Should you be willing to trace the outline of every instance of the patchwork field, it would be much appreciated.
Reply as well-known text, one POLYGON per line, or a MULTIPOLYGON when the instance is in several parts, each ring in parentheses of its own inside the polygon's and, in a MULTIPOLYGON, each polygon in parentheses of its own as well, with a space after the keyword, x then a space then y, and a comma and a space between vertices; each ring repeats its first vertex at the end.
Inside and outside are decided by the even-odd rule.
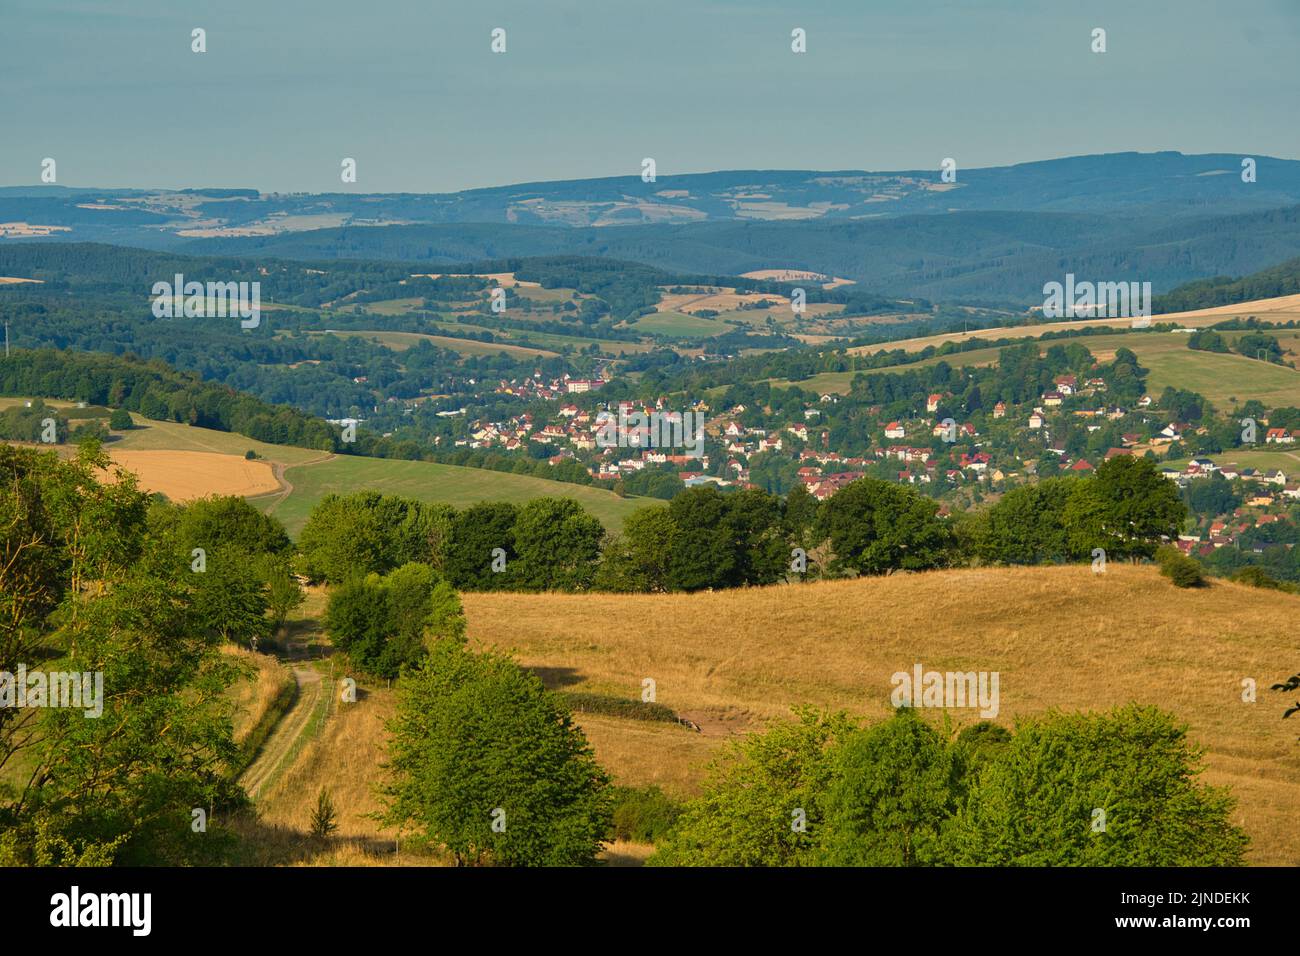
MULTIPOLYGON (((698 791, 704 766, 726 741, 787 715, 798 704, 846 710, 870 721, 890 713, 891 674, 920 662, 927 670, 996 670, 1000 676, 1000 723, 1012 727, 1017 719, 1049 710, 1098 710, 1133 701, 1160 705, 1188 723, 1192 739, 1206 748, 1204 783, 1230 786, 1239 803, 1235 818, 1251 836, 1250 862, 1267 865, 1300 865, 1300 762, 1299 725, 1280 719, 1287 700, 1266 688, 1300 666, 1295 634, 1300 597, 1219 582, 1199 591, 1178 591, 1152 568, 1112 563, 1105 575, 1094 575, 1087 566, 965 570, 689 595, 463 594, 472 644, 511 649, 552 688, 639 698, 644 677, 656 680, 658 700, 702 726, 700 734, 677 725, 577 714, 599 758, 620 784, 657 783, 681 797, 698 791), (1243 681, 1250 678, 1259 686, 1257 703, 1243 702, 1243 681)), ((328 784, 341 811, 341 835, 364 847, 394 847, 365 815, 377 808, 372 785, 379 775, 392 692, 379 684, 331 719, 262 807, 268 821, 301 831, 318 787, 328 784)), ((979 719, 972 710, 948 710, 954 731, 979 719)), ((922 715, 941 724, 945 715, 923 710, 922 715)))
MULTIPOLYGON (((256 506, 276 516, 296 538, 315 504, 328 493, 348 493, 368 489, 430 501, 441 501, 460 508, 485 500, 503 500, 521 503, 543 495, 574 498, 613 532, 619 530, 626 516, 641 506, 665 504, 661 499, 618 496, 604 489, 482 469, 432 463, 351 456, 289 446, 272 445, 239 435, 170 422, 147 420, 133 414, 134 428, 104 446, 114 461, 139 475, 142 486, 179 502, 207 494, 237 494, 251 498, 256 506), (243 455, 252 449, 259 460, 246 460, 243 455)), ((0 409, 25 401, 21 398, 2 398, 0 409)), ((52 406, 70 410, 72 403, 49 401, 52 406)), ((73 454, 74 445, 57 446, 62 454, 73 454)))
MULTIPOLYGON (((1058 332, 1074 328, 1132 328, 1133 318, 1098 318, 1056 322, 1047 322, 1013 327, 949 333, 857 347, 847 350, 852 354, 868 354, 896 349, 920 351, 929 346, 938 346, 946 342, 960 342, 975 338, 1037 338, 1048 332, 1058 332)), ((1150 323, 1177 322, 1187 328, 1202 328, 1231 318, 1253 316, 1270 322, 1283 322, 1300 319, 1300 294, 1200 310, 1151 316, 1150 323)))
POLYGON ((317 450, 265 443, 234 433, 217 431, 178 423, 144 419, 133 413, 135 427, 107 446, 112 453, 121 450, 140 451, 155 450, 209 452, 242 457, 248 450, 254 451, 260 458, 273 464, 292 465, 318 459, 328 453, 317 450))
POLYGON ((677 312, 663 311, 642 316, 629 326, 639 333, 684 338, 696 338, 723 334, 732 328, 718 319, 704 318, 677 312))

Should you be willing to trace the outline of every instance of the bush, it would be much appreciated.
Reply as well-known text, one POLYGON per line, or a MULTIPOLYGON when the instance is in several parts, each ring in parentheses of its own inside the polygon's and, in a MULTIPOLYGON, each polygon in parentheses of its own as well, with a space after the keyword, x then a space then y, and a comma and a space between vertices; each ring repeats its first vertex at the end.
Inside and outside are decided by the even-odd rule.
POLYGON ((678 721, 677 715, 668 707, 660 703, 635 700, 600 694, 577 692, 568 692, 563 695, 571 710, 580 713, 594 713, 623 718, 674 723, 678 721))
POLYGON ((667 795, 658 786, 651 785, 643 787, 614 787, 613 834, 615 839, 646 843, 655 843, 675 825, 682 812, 682 806, 667 795))
POLYGON ((1263 568, 1256 565, 1248 565, 1240 569, 1230 577, 1232 581, 1254 587, 1295 593, 1299 590, 1295 584, 1278 580, 1271 575, 1263 568))
POLYGON ((133 421, 129 412, 124 408, 118 408, 112 412, 109 421, 109 428, 115 431, 121 431, 133 428, 133 421))
POLYGON ((417 663, 424 657, 431 642, 445 638, 458 642, 465 641, 465 623, 459 596, 439 574, 427 565, 411 562, 385 576, 372 573, 364 578, 351 579, 332 592, 323 621, 332 642, 347 654, 354 665, 369 674, 390 679, 398 676, 404 666, 417 663))
POLYGON ((1200 563, 1184 555, 1173 547, 1163 547, 1156 553, 1156 559, 1159 564, 1161 573, 1168 578, 1179 588, 1188 588, 1200 586, 1204 583, 1204 573, 1200 563))

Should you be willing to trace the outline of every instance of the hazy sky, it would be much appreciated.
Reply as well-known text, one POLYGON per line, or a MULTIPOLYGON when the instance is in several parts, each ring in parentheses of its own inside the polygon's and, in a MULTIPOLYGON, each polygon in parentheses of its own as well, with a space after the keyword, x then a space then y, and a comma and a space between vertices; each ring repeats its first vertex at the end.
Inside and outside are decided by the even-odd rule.
POLYGON ((43 156, 56 158, 60 184, 75 186, 239 186, 275 190, 444 191, 525 181, 639 174, 642 157, 655 157, 659 176, 731 168, 930 169, 950 155, 966 168, 1096 152, 1169 149, 1300 158, 1300 0, 823 0, 472 0, 0 0, 0 185, 37 183, 43 156), (338 177, 344 156, 358 160, 358 183, 345 188, 338 177), (1090 52, 1092 28, 1106 28, 1108 53, 1090 52), (794 27, 807 30, 807 54, 790 52, 794 27), (207 53, 191 53, 191 29, 207 31, 207 53), (507 53, 491 53, 490 32, 505 28, 507 53))

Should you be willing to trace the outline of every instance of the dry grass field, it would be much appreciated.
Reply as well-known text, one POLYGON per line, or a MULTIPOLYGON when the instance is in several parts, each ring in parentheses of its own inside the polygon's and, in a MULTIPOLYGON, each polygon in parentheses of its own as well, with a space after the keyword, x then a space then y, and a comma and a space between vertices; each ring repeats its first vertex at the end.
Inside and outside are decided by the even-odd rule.
POLYGON ((272 656, 254 652, 228 644, 224 652, 254 667, 254 676, 250 679, 239 683, 231 689, 231 696, 235 706, 234 723, 234 734, 236 741, 243 741, 247 734, 265 718, 277 696, 292 679, 286 669, 272 656))
POLYGON ((784 305, 788 310, 790 301, 787 297, 777 294, 739 293, 729 288, 712 288, 702 287, 698 290, 686 293, 674 293, 664 292, 656 310, 662 312, 690 312, 702 309, 714 310, 720 312, 735 310, 741 305, 752 304, 762 301, 774 302, 784 305))
MULTIPOLYGON (((1056 707, 1066 710, 1101 710, 1133 700, 1161 705, 1189 723, 1192 738, 1206 748, 1206 783, 1230 786, 1239 802, 1236 818, 1251 836, 1250 862, 1267 865, 1300 864, 1300 837, 1293 824, 1300 811, 1300 723, 1281 721, 1284 699, 1267 686, 1300 668, 1300 597, 1218 582, 1203 590, 1179 591, 1153 569, 1113 563, 1103 576, 1085 566, 1021 569, 976 569, 693 595, 463 595, 472 643, 510 649, 553 688, 639 697, 644 677, 655 678, 658 700, 701 725, 702 734, 672 725, 588 715, 578 717, 599 758, 620 784, 657 783, 682 797, 698 791, 703 766, 728 739, 783 717, 798 703, 846 710, 872 721, 888 715, 892 673, 922 663, 926 669, 999 671, 1001 724, 1056 707), (1242 681, 1250 677, 1260 687, 1258 703, 1242 702, 1242 681)), ((340 812, 339 838, 313 862, 412 862, 393 857, 393 834, 381 833, 367 815, 379 807, 371 788, 382 772, 383 719, 392 712, 392 690, 370 686, 356 705, 340 708, 262 802, 263 821, 284 835, 305 832, 314 795, 322 784, 330 788, 340 812)), ((641 849, 611 848, 610 862, 636 862, 641 849)), ((975 711, 948 711, 956 729, 978 720, 975 711)))
POLYGON ((273 493, 281 487, 270 464, 264 461, 247 460, 240 456, 202 451, 141 450, 110 448, 110 455, 115 463, 135 474, 142 489, 152 492, 161 492, 174 502, 182 502, 211 495, 236 495, 248 497, 273 493))

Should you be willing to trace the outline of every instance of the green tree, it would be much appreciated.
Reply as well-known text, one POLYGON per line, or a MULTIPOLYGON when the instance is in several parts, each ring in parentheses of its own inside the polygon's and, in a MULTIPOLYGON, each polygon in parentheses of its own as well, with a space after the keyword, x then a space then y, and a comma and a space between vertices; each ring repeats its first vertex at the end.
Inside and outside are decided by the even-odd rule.
POLYGON ((112 430, 117 431, 130 430, 133 426, 133 422, 130 414, 125 408, 117 408, 112 413, 109 420, 109 426, 112 430))
POLYGON ((445 846, 459 865, 489 863, 539 866, 592 865, 613 822, 609 779, 595 760, 590 747, 557 696, 506 656, 472 653, 454 641, 438 641, 424 662, 399 680, 397 715, 388 725, 391 780, 381 788, 386 805, 382 818, 385 825, 417 831, 428 840, 445 846))
POLYGON ((1240 866, 1248 838, 1231 821, 1234 801, 1222 790, 1197 785, 1201 752, 1186 739, 1186 727, 1156 708, 1131 704, 1104 714, 1052 714, 1021 724, 1001 757, 989 762, 971 788, 967 804, 951 821, 944 838, 951 861, 959 865, 1094 866, 1240 866))
POLYGON ((1012 489, 987 511, 987 522, 978 549, 979 556, 988 561, 1011 564, 1036 564, 1069 558, 1073 554, 1065 522, 1065 512, 1073 487, 1077 483, 1075 479, 1051 478, 1012 489))
POLYGON ((355 495, 345 497, 331 494, 324 497, 313 509, 298 539, 300 568, 309 580, 336 584, 358 575, 388 570, 390 564, 387 534, 374 511, 355 495))
POLYGON ((635 510, 625 519, 623 534, 609 541, 594 585, 599 589, 618 592, 663 592, 669 589, 672 557, 675 549, 676 525, 667 507, 648 506, 635 510))
POLYGON ((192 613, 195 626, 226 641, 244 645, 252 645, 271 634, 275 623, 266 615, 269 608, 266 583, 242 552, 224 548, 206 554, 206 570, 199 572, 191 571, 188 562, 183 572, 190 596, 192 613))
POLYGON ((446 638, 459 643, 465 638, 465 622, 459 596, 441 576, 428 565, 411 562, 384 576, 373 573, 364 578, 354 578, 334 590, 327 606, 324 623, 330 638, 363 671, 387 679, 396 678, 404 667, 418 663, 435 640, 446 638))
POLYGON ((176 509, 173 522, 167 521, 157 508, 151 515, 151 521, 156 525, 164 522, 172 526, 179 550, 188 555, 193 548, 200 547, 208 551, 231 549, 251 557, 266 554, 286 554, 291 550, 292 544, 283 526, 274 517, 264 514, 242 497, 215 495, 195 500, 176 509))
POLYGON ((530 500, 519 510, 513 527, 514 545, 518 558, 512 578, 514 585, 531 590, 582 590, 590 587, 595 576, 604 529, 600 521, 585 511, 580 504, 570 498, 543 497, 530 500))
POLYGON ((825 797, 821 847, 823 864, 843 866, 901 866, 934 865, 945 861, 939 834, 946 820, 954 814, 964 795, 966 764, 961 750, 949 745, 936 731, 922 721, 912 708, 899 708, 889 720, 849 735, 838 750, 833 781, 825 797))
POLYGON ((823 503, 818 523, 818 540, 829 540, 834 555, 828 566, 833 573, 883 574, 893 570, 922 570, 944 566, 953 558, 955 541, 951 528, 937 517, 938 504, 912 489, 871 478, 863 478, 849 484, 823 503))
POLYGON ((1163 537, 1175 538, 1187 514, 1176 485, 1163 477, 1152 460, 1128 456, 1119 456, 1103 463, 1093 478, 1078 482, 1072 490, 1063 514, 1073 551, 1087 555, 1093 548, 1103 548, 1109 557, 1151 557, 1163 537))
POLYGON ((186 585, 170 556, 146 545, 146 496, 124 472, 105 485, 96 477, 109 461, 87 450, 67 463, 48 453, 0 446, 0 670, 15 672, 19 663, 57 660, 57 671, 98 674, 85 708, 0 708, 0 774, 15 783, 0 790, 0 861, 8 865, 177 864, 214 862, 230 845, 228 837, 215 823, 202 841, 192 839, 190 807, 236 807, 243 799, 228 774, 238 752, 231 733, 231 702, 225 691, 242 673, 209 630, 198 626, 188 605, 186 585), (24 767, 18 776, 10 772, 19 753, 24 767))
POLYGON ((666 838, 648 862, 653 865, 680 866, 773 866, 812 865, 818 858, 816 842, 822 823, 821 802, 834 773, 834 747, 854 726, 844 714, 826 715, 809 710, 796 710, 796 720, 781 723, 762 734, 754 734, 730 745, 710 767, 701 796, 687 803, 675 830, 666 838))
POLYGON ((276 631, 283 626, 289 614, 304 603, 306 595, 304 590, 294 575, 288 557, 276 554, 266 554, 256 559, 254 565, 256 574, 266 585, 266 599, 273 627, 276 631))
POLYGON ((667 509, 675 530, 672 539, 667 581, 670 590, 694 591, 709 588, 726 588, 732 580, 738 559, 729 532, 723 525, 727 512, 727 503, 718 488, 710 485, 687 489, 675 497, 667 509))
POLYGON ((450 544, 444 559, 444 571, 451 583, 460 590, 503 590, 508 588, 517 554, 514 548, 514 528, 518 509, 510 502, 483 502, 457 513, 451 525, 450 544), (505 561, 505 571, 493 571, 495 549, 501 549, 500 558, 505 561))

